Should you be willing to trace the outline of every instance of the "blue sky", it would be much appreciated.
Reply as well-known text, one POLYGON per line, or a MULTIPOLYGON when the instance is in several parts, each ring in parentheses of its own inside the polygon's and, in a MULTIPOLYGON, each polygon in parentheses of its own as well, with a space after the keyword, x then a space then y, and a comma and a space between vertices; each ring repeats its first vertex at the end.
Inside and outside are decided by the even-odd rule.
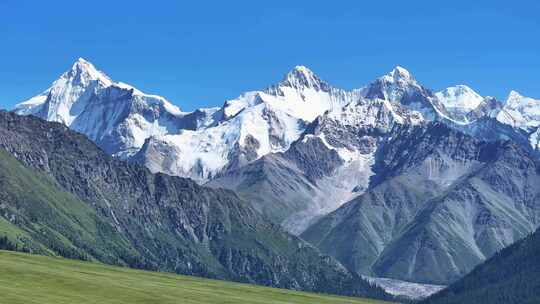
POLYGON ((540 1, 219 1, 100 1, 48 1, 0 0, 0 108, 10 108, 17 102, 32 96, 45 89, 80 56, 88 59, 114 79, 131 84, 146 92, 164 96, 187 111, 202 106, 221 105, 225 99, 233 98, 244 91, 262 88, 279 80, 295 65, 305 65, 333 85, 344 88, 359 87, 399 65, 404 66, 423 84, 436 90, 455 84, 467 84, 483 95, 505 98, 511 88, 531 97, 540 97, 540 1))

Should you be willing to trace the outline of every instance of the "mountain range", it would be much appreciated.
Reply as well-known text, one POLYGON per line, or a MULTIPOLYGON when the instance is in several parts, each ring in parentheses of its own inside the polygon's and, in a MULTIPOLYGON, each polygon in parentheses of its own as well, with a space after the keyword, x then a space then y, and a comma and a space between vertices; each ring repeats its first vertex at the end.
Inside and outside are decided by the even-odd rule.
POLYGON ((457 280, 498 251, 534 231, 540 224, 538 151, 540 147, 540 101, 512 91, 506 101, 480 95, 466 85, 456 85, 435 93, 419 83, 409 71, 399 66, 365 86, 350 91, 331 86, 304 66, 296 66, 281 81, 262 90, 243 93, 238 98, 224 101, 222 106, 185 112, 162 97, 146 94, 129 85, 114 81, 84 59, 79 59, 73 66, 41 94, 17 105, 13 112, 60 123, 88 137, 108 154, 122 160, 146 166, 151 172, 189 178, 208 188, 232 190, 258 214, 312 244, 324 253, 333 256, 354 274, 383 277, 433 284, 448 284, 457 280))
POLYGON ((434 93, 420 85, 406 69, 398 67, 366 86, 349 91, 333 87, 304 66, 297 66, 286 75, 282 81, 263 90, 247 92, 235 99, 225 101, 221 107, 198 109, 192 112, 184 112, 163 97, 146 94, 127 84, 114 81, 87 61, 81 58, 44 92, 17 105, 14 110, 17 114, 26 115, 31 114, 47 120, 64 123, 72 129, 88 136, 108 153, 126 159, 133 158, 145 163, 151 170, 190 178, 203 183, 232 168, 240 167, 270 153, 283 152, 302 135, 308 124, 327 111, 341 111, 343 106, 361 99, 368 100, 380 99, 405 106, 410 110, 421 112, 425 120, 445 120, 474 129, 482 117, 488 116, 501 123, 526 132, 533 147, 537 146, 537 130, 540 123, 540 101, 524 97, 513 91, 505 104, 481 96, 466 86, 460 85, 434 93))
POLYGON ((292 289, 347 295, 365 296, 390 299, 382 290, 370 284, 329 256, 324 255, 303 240, 289 234, 257 212, 247 203, 230 191, 203 187, 188 179, 153 173, 141 165, 133 164, 111 157, 84 136, 71 130, 62 124, 47 122, 36 117, 22 116, 3 111, 0 118, 0 248, 88 260, 152 270, 173 272, 292 289))

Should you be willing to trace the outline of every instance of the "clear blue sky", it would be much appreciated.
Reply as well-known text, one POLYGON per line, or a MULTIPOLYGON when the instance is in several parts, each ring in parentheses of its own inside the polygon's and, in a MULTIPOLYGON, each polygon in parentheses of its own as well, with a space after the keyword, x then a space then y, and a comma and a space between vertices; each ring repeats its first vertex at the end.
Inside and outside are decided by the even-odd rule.
POLYGON ((344 88, 359 87, 398 65, 406 67, 422 83, 436 91, 450 85, 466 83, 482 94, 505 98, 509 90, 515 89, 531 97, 540 97, 540 1, 291 1, 188 1, 84 1, 0 0, 0 108, 10 108, 17 102, 32 96, 45 89, 80 56, 88 59, 114 79, 131 84, 146 92, 163 95, 187 111, 200 106, 219 105, 226 99, 235 97, 244 91, 262 88, 281 79, 283 75, 295 65, 306 65, 331 84, 344 88))

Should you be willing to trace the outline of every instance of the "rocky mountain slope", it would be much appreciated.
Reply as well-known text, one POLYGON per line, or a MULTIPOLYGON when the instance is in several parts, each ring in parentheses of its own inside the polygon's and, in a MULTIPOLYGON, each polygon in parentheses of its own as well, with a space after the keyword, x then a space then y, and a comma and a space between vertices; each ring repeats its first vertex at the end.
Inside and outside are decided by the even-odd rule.
POLYGON ((161 98, 144 94, 124 84, 116 83, 82 59, 47 91, 16 108, 16 113, 36 115, 45 119, 59 121, 87 135, 109 153, 143 164, 152 171, 187 177, 212 187, 232 189, 261 213, 290 232, 304 236, 357 272, 369 275, 382 275, 397 279, 446 284, 456 279, 499 249, 538 227, 536 204, 527 198, 537 194, 535 163, 540 133, 538 115, 540 102, 512 92, 506 102, 480 95, 465 85, 453 86, 436 93, 425 87, 407 70, 399 66, 364 87, 348 91, 335 88, 303 66, 294 67, 280 82, 264 90, 248 92, 215 108, 183 112, 161 98), (503 152, 513 150, 524 159, 513 159, 503 152), (516 146, 501 144, 501 140, 511 140, 516 146), (444 230, 442 225, 453 225, 454 229, 444 230), (489 149, 500 158, 490 158, 489 149))
POLYGON ((540 186, 540 172, 536 158, 525 149, 510 142, 482 142, 447 127, 441 123, 413 126, 397 126, 381 144, 376 154, 375 173, 366 193, 347 203, 335 211, 325 216, 307 229, 301 236, 327 253, 334 256, 349 268, 363 274, 425 283, 446 284, 460 278, 484 260, 537 228, 540 223, 540 186))
POLYGON ((477 267, 470 273, 441 292, 422 302, 426 304, 471 304, 476 303, 505 304, 529 304, 540 303, 540 253, 540 230, 499 252, 482 264, 477 267))
POLYGON ((292 144, 290 149, 282 153, 270 154, 246 166, 226 171, 210 181, 207 186, 231 188, 251 201, 260 203, 256 208, 282 224, 288 230, 294 233, 301 233, 314 219, 335 209, 345 202, 361 194, 369 185, 377 144, 384 134, 396 124, 419 124, 426 120, 424 115, 435 117, 441 106, 431 92, 423 87, 404 68, 398 67, 389 73, 379 78, 368 86, 359 90, 360 94, 359 98, 341 107, 335 107, 317 118, 307 127, 299 139, 292 144))
POLYGON ((3 247, 48 254, 54 254, 142 268, 176 272, 288 288, 340 294, 385 297, 384 293, 348 271, 332 258, 323 255, 303 241, 282 231, 279 226, 271 223, 230 191, 205 188, 188 179, 153 173, 139 165, 126 163, 107 155, 84 136, 70 130, 62 124, 46 122, 38 118, 21 116, 7 112, 0 112, 0 194, 2 198, 0 207, 3 247))
POLYGON ((190 177, 201 182, 207 181, 224 172, 241 167, 270 153, 285 152, 302 133, 307 124, 326 111, 341 107, 358 98, 359 91, 349 92, 335 88, 322 80, 306 67, 297 66, 279 83, 264 90, 245 93, 236 99, 226 101, 218 111, 219 117, 214 124, 193 131, 183 130, 176 134, 152 137, 145 144, 135 158, 139 162, 143 163, 152 170, 170 174, 190 177))
POLYGON ((362 193, 369 185, 378 144, 383 135, 391 130, 395 124, 418 124, 423 121, 420 113, 407 110, 402 106, 378 99, 372 100, 362 99, 351 103, 344 107, 325 113, 308 126, 305 132, 299 140, 293 143, 290 149, 282 153, 270 154, 250 164, 235 170, 230 170, 208 183, 209 186, 233 189, 242 196, 257 204, 256 208, 282 224, 288 230, 294 233, 301 233, 314 219, 335 209, 348 200, 362 193))

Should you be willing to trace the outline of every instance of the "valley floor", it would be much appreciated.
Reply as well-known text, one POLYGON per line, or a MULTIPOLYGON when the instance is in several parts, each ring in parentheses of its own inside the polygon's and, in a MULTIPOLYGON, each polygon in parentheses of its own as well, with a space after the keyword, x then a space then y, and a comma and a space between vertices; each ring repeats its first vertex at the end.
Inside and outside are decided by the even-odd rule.
POLYGON ((248 303, 278 303, 282 304, 293 303, 314 303, 385 304, 380 301, 333 296, 279 289, 178 275, 136 270, 93 263, 5 251, 0 251, 0 302, 5 304, 20 303, 60 304, 93 303, 105 304, 110 303, 180 303, 184 304, 205 303, 233 303, 237 304, 248 303))
POLYGON ((409 282, 394 279, 386 278, 363 277, 372 283, 384 289, 388 293, 395 296, 399 296, 410 299, 414 300, 418 300, 426 298, 431 295, 440 291, 447 286, 439 285, 425 284, 409 282))

